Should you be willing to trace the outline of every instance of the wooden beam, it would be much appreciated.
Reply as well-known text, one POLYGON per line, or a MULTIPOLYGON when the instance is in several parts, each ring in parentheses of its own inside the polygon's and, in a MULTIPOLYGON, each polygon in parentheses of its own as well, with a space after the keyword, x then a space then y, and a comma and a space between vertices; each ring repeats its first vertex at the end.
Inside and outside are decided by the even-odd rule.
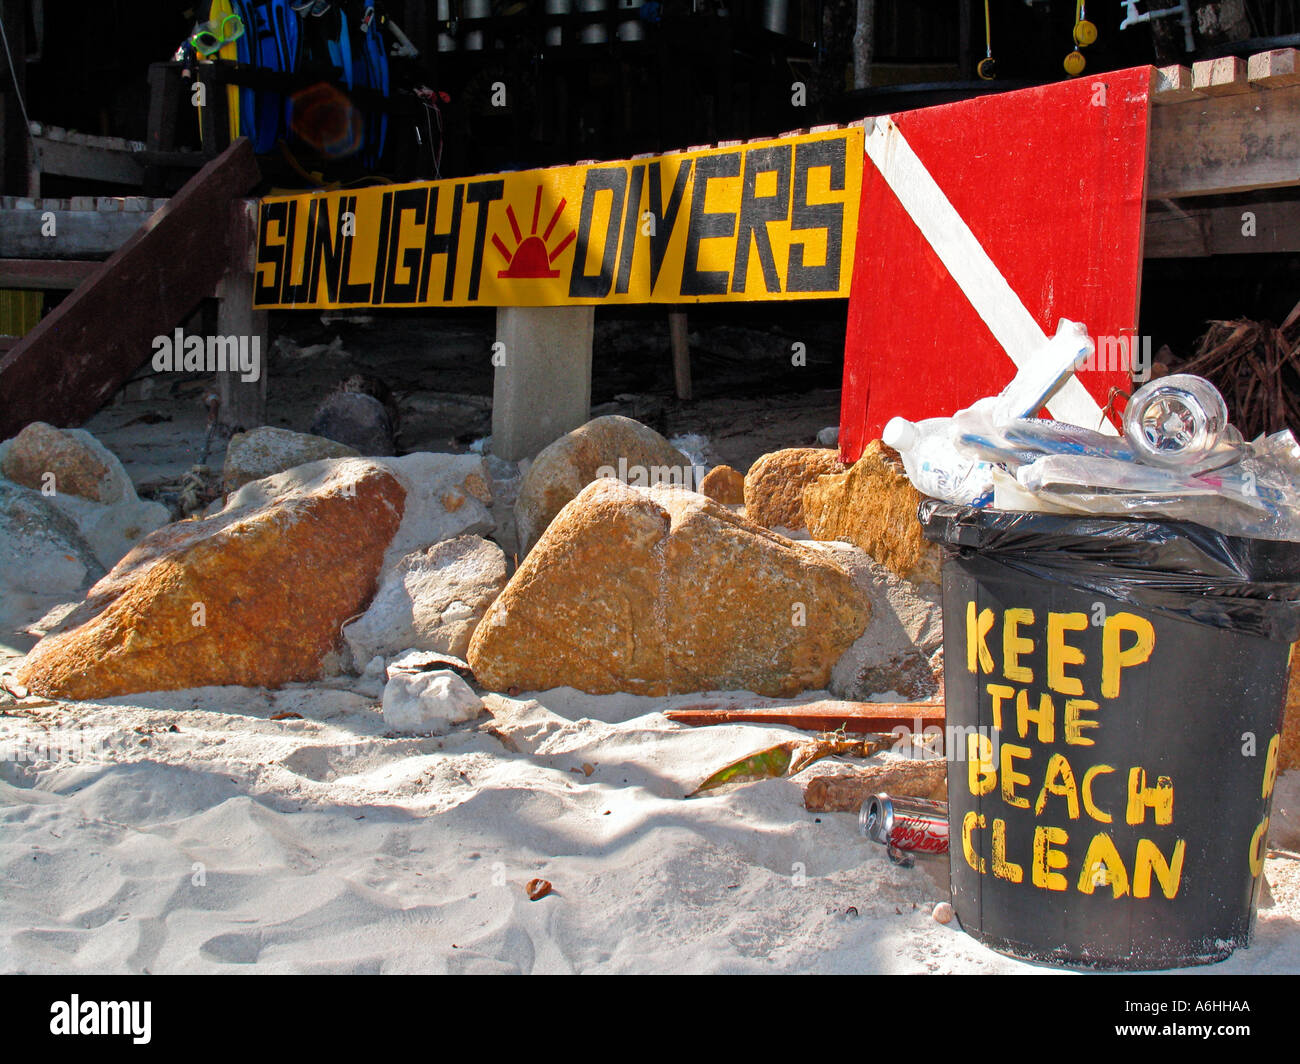
POLYGON ((1257 54, 1250 57, 1248 61, 1248 79, 1253 86, 1268 89, 1300 85, 1300 51, 1294 48, 1285 48, 1257 54))
POLYGON ((1144 258, 1200 257, 1223 254, 1278 253, 1300 253, 1300 201, 1276 202, 1190 210, 1179 215, 1153 211, 1148 213, 1145 233, 1144 258))
POLYGON ((6 259, 0 259, 0 289, 72 290, 88 279, 103 266, 99 262, 76 260, 6 259))
POLYGON ((249 192, 261 178, 248 140, 242 138, 201 171, 155 215, 148 227, 137 230, 92 279, 71 294, 0 360, 0 440, 12 436, 34 419, 61 426, 76 425, 93 414, 152 353, 152 338, 167 332, 202 299, 213 294, 230 261, 230 201, 249 192))
POLYGON ((218 420, 228 433, 248 431, 265 424, 269 353, 268 312, 253 309, 254 266, 257 234, 257 201, 241 200, 231 205, 231 235, 229 268, 218 289, 217 333, 222 336, 249 336, 251 346, 255 338, 260 356, 257 379, 246 382, 238 372, 218 373, 216 384, 219 401, 218 420))
POLYGON ((133 197, 120 203, 133 208, 116 210, 70 209, 67 200, 52 206, 45 206, 39 201, 23 201, 36 206, 16 208, 0 208, 0 258, 21 258, 67 260, 72 259, 106 259, 129 239, 151 216, 150 201, 142 197, 133 197), (134 209, 136 204, 142 204, 144 209, 134 209))
POLYGON ((795 705, 715 706, 685 707, 667 711, 665 715, 675 722, 692 726, 738 723, 777 724, 815 732, 842 730, 854 734, 887 733, 897 727, 915 728, 918 720, 922 728, 935 724, 942 726, 945 716, 944 704, 932 702, 902 703, 881 703, 825 700, 795 705))
POLYGON ((1204 96, 1212 97, 1237 95, 1250 92, 1251 87, 1247 77, 1247 64, 1243 59, 1233 56, 1226 56, 1221 58, 1199 61, 1194 64, 1192 70, 1192 88, 1204 96))
POLYGON ((692 396, 692 388, 687 315, 685 311, 669 311, 668 318, 677 398, 683 400, 690 400, 692 396))
POLYGON ((1152 108, 1147 193, 1149 200, 1219 194, 1300 185, 1300 85, 1261 92, 1188 101, 1180 104, 1152 108))
POLYGON ((34 137, 40 153, 40 169, 42 173, 80 178, 117 184, 138 185, 142 183, 144 167, 137 151, 125 147, 121 148, 52 137, 48 132, 34 137))

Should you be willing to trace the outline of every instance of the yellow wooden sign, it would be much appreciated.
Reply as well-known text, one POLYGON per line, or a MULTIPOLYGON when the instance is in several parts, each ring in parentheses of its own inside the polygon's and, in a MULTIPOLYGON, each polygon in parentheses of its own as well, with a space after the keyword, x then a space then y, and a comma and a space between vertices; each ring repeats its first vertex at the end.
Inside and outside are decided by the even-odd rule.
POLYGON ((537 306, 613 303, 672 303, 848 297, 862 173, 863 131, 854 128, 642 159, 268 199, 260 203, 254 302, 260 308, 311 308, 457 306, 537 306))

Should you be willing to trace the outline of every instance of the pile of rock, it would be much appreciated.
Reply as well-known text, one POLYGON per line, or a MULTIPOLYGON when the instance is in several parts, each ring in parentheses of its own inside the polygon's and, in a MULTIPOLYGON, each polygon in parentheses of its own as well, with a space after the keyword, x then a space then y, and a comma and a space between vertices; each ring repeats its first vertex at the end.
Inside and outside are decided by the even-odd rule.
POLYGON ((745 474, 720 466, 707 477, 661 435, 625 417, 600 417, 547 447, 518 479, 515 466, 501 470, 503 497, 494 497, 491 462, 478 455, 413 454, 398 458, 364 458, 331 441, 265 427, 233 439, 222 476, 229 494, 196 520, 138 529, 128 552, 100 561, 79 527, 36 490, 50 467, 64 490, 100 507, 137 499, 117 461, 88 437, 35 425, 0 449, 0 469, 32 487, 0 486, 0 551, 9 550, 15 571, 39 565, 56 574, 61 595, 85 599, 24 661, 19 678, 32 692, 80 699, 218 684, 278 685, 351 671, 382 704, 393 731, 440 731, 479 712, 481 703, 466 680, 500 691, 570 686, 594 693, 666 694, 708 689, 742 689, 782 697, 828 686, 839 697, 926 698, 937 690, 938 601, 933 560, 915 528, 915 492, 879 446, 849 469, 832 449, 798 448, 764 456, 745 474), (523 557, 512 577, 507 554, 492 540, 511 501, 523 557), (20 525, 40 532, 23 539, 6 530, 20 525))

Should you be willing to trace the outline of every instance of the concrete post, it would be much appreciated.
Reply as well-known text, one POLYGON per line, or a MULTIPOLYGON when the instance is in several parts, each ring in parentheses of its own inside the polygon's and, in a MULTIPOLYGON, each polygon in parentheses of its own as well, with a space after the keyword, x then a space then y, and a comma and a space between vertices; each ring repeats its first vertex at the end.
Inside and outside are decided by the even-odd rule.
POLYGON ((564 307, 502 307, 497 310, 497 341, 493 353, 495 373, 492 425, 492 451, 500 458, 515 461, 538 454, 545 446, 589 420, 590 408, 594 306, 564 307))

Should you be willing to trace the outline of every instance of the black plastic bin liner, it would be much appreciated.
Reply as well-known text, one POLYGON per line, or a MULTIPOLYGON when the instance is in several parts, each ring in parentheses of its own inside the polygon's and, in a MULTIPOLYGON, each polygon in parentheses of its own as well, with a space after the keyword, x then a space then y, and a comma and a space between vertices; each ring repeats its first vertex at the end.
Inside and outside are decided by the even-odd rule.
POLYGON ((1290 643, 1300 639, 1300 543, 1228 536, 1196 524, 1158 520, 1131 520, 972 508, 926 499, 918 510, 924 534, 976 565, 984 558, 1032 577, 1106 595, 1139 608, 1203 624, 1290 643))

